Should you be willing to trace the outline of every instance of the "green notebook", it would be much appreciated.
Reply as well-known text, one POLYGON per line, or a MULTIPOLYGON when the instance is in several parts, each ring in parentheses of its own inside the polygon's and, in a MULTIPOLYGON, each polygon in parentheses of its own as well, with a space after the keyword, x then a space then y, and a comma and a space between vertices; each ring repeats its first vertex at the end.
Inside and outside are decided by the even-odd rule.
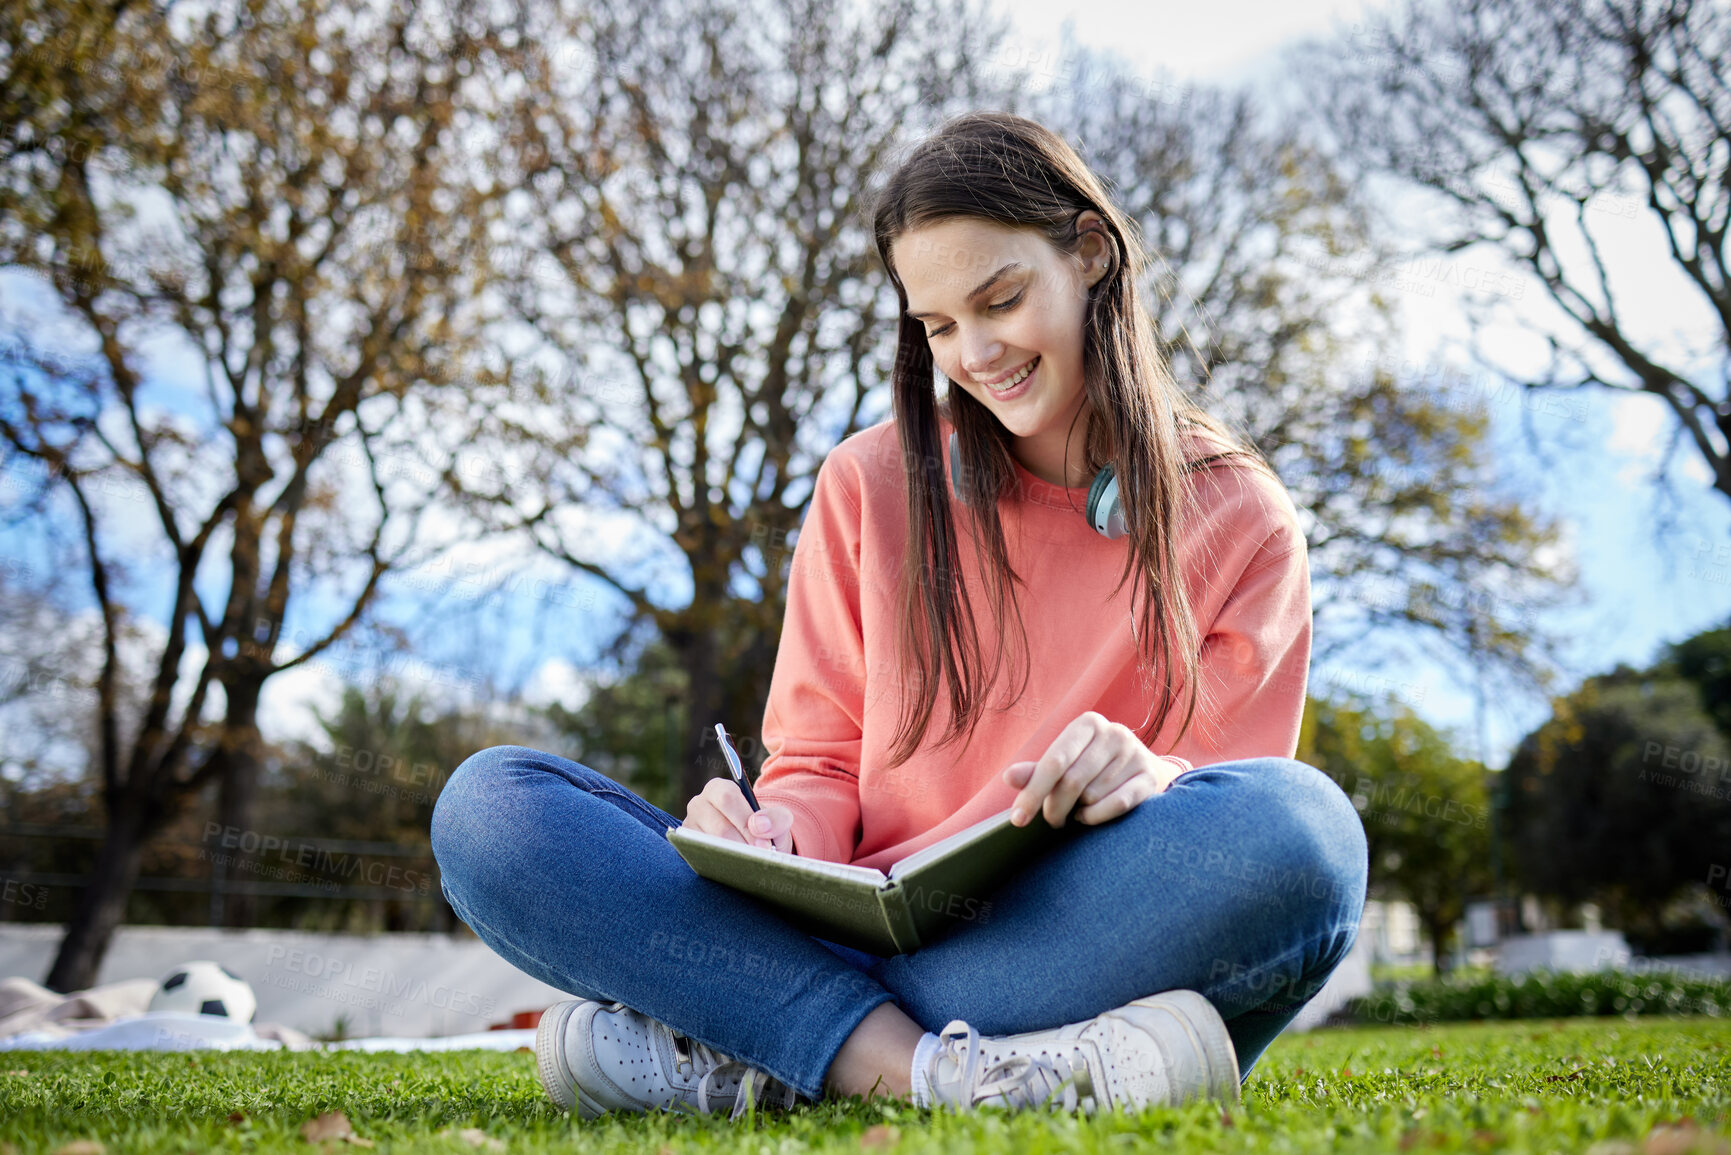
POLYGON ((990 921, 992 893, 1009 877, 1077 828, 1074 821, 1054 830, 1038 812, 1025 828, 1012 825, 1007 809, 896 862, 887 874, 875 869, 796 856, 680 827, 668 827, 667 838, 697 874, 745 893, 774 908, 787 922, 819 938, 886 956, 915 951, 956 926, 990 921))

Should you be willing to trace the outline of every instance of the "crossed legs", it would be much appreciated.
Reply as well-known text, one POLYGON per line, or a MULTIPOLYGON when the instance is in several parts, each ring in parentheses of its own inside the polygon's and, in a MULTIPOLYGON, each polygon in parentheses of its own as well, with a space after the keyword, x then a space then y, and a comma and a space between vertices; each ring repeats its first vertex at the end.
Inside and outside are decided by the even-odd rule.
POLYGON ((1320 771, 1291 759, 1259 758, 1199 768, 1123 817, 1070 841, 1006 882, 976 920, 919 952, 885 959, 825 944, 796 930, 753 901, 693 874, 663 836, 678 821, 587 766, 523 747, 500 746, 466 760, 445 786, 433 818, 433 843, 452 908, 499 954, 539 979, 580 996, 622 1002, 813 1097, 878 1090, 905 1095, 912 1051, 921 1033, 963 1018, 984 1035, 1012 1034, 1080 1021, 1145 995, 1178 988, 1200 991, 1224 1017, 1244 1074, 1344 957, 1354 939, 1364 900, 1366 858, 1363 828, 1346 795, 1320 771))

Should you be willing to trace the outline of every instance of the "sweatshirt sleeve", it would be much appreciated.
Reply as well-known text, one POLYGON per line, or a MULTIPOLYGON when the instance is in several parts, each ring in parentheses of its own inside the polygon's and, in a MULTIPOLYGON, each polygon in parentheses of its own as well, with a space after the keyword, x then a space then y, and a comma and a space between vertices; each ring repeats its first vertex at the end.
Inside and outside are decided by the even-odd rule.
POLYGON ((1204 637, 1200 655, 1196 717, 1177 749, 1193 767, 1263 756, 1293 757, 1297 751, 1311 650, 1312 619, 1307 551, 1302 537, 1283 533, 1268 542, 1242 574, 1204 637))
POLYGON ((832 452, 820 467, 809 506, 796 539, 788 583, 784 619, 761 732, 766 755, 755 791, 761 803, 786 806, 793 812, 793 845, 802 857, 849 862, 858 843, 860 818, 859 775, 864 707, 864 650, 860 604, 861 508, 848 483, 857 483, 858 474, 832 452))

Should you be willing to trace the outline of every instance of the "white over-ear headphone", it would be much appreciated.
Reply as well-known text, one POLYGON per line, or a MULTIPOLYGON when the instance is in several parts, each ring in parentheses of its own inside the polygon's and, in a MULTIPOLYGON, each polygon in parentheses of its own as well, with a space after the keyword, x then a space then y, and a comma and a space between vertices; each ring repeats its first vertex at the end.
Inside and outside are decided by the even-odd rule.
MULTIPOLYGON (((1117 539, 1126 536, 1127 529, 1114 467, 1109 463, 1097 473, 1090 487, 1085 508, 1085 516, 1096 532, 1109 539, 1117 539)), ((962 469, 959 445, 956 434, 952 432, 949 438, 949 450, 953 491, 958 501, 967 503, 959 485, 962 469)))

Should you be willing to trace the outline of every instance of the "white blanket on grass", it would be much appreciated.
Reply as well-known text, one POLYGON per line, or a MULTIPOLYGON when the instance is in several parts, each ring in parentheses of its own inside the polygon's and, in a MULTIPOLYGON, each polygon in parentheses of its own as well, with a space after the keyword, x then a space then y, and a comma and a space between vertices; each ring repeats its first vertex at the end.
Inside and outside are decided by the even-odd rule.
MULTIPOLYGON (((319 1046, 301 1032, 278 1024, 243 1023, 220 1016, 146 1010, 158 984, 154 979, 125 980, 63 995, 23 978, 0 979, 0 1051, 55 1049, 82 1050, 242 1050, 309 1049, 319 1046)), ((368 1051, 396 1051, 480 1049, 512 1051, 534 1045, 534 1029, 489 1031, 441 1038, 378 1037, 331 1043, 329 1048, 368 1051)))

